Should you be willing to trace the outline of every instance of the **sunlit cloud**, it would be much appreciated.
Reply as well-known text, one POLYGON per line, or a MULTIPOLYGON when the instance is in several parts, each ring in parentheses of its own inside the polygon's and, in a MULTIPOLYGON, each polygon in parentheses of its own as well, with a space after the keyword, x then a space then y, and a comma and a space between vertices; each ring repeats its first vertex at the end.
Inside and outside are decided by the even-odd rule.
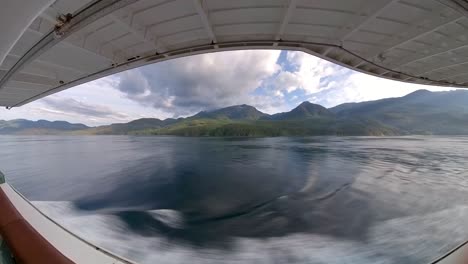
POLYGON ((215 53, 177 59, 145 67, 120 74, 120 82, 117 88, 129 98, 137 103, 170 112, 177 116, 191 114, 198 111, 245 103, 253 103, 251 94, 257 87, 261 86, 263 81, 279 71, 280 67, 277 62, 280 51, 232 51, 223 53, 215 53))

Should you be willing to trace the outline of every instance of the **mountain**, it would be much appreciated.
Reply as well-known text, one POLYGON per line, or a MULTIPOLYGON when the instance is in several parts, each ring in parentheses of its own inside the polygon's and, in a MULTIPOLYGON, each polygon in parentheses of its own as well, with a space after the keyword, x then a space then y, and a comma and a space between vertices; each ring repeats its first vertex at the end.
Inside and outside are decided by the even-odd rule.
POLYGON ((295 136, 320 135, 396 135, 398 132, 375 121, 354 119, 344 120, 338 120, 333 112, 319 105, 308 102, 303 102, 297 107, 289 112, 270 115, 260 112, 254 107, 246 105, 240 105, 223 108, 210 111, 203 111, 193 116, 179 119, 175 122, 166 126, 138 131, 131 131, 129 134, 193 136, 295 136))
POLYGON ((241 120, 257 120, 268 115, 256 109, 255 107, 244 104, 240 105, 231 106, 211 111, 204 111, 200 112, 192 117, 193 119, 202 118, 222 119, 241 120))
POLYGON ((328 118, 333 117, 334 113, 329 110, 321 105, 315 104, 305 101, 295 108, 289 112, 286 112, 275 114, 269 117, 269 119, 276 120, 293 120, 313 118, 321 117, 328 118))
POLYGON ((170 119, 161 120, 156 118, 142 118, 126 123, 119 123, 108 125, 91 128, 85 131, 79 131, 78 133, 86 134, 109 135, 120 135, 131 134, 134 132, 140 131, 148 129, 155 129, 163 127, 177 122, 177 119, 168 118, 170 119))
POLYGON ((0 134, 90 134, 99 135, 103 134, 116 135, 166 135, 189 136, 298 136, 321 135, 371 135, 375 136, 386 135, 425 134, 446 135, 468 135, 468 90, 459 90, 443 92, 432 92, 425 90, 419 90, 405 96, 358 103, 346 103, 328 109, 322 106, 308 102, 303 102, 291 111, 271 115, 264 113, 249 105, 237 105, 209 111, 202 111, 195 115, 185 118, 160 120, 155 118, 144 118, 125 123, 94 127, 60 121, 53 122, 41 120, 35 122, 22 119, 7 121, 0 121, 0 134))
POLYGON ((396 129, 402 134, 419 134, 468 135, 468 91, 464 90, 460 90, 440 92, 432 92, 425 90, 419 90, 405 96, 397 98, 390 98, 379 100, 360 103, 343 104, 329 109, 333 112, 340 118, 344 119, 355 118, 357 117, 380 122, 396 129))
POLYGON ((81 124, 74 124, 64 121, 51 121, 43 120, 33 121, 22 119, 9 120, 11 121, 0 120, 0 134, 60 134, 64 132, 71 131, 84 130, 90 128, 88 126, 81 124))

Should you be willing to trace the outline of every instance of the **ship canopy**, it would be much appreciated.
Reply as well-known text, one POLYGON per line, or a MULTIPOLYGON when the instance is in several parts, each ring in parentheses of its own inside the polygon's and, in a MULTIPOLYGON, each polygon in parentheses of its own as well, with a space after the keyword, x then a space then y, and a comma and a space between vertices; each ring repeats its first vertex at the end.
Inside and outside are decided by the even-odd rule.
POLYGON ((20 106, 56 92, 131 68, 189 55, 229 50, 258 49, 279 49, 303 51, 346 67, 383 78, 419 84, 460 87, 468 87, 468 3, 462 0, 238 0, 55 0, 5 0, 0 12, 0 106, 13 107, 20 106))

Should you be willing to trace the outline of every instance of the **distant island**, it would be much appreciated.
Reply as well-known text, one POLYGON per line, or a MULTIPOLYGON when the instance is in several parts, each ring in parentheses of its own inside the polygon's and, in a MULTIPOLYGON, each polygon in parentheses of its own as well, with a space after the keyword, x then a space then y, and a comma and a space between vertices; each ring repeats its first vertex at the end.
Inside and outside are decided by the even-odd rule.
POLYGON ((125 123, 91 127, 81 124, 73 124, 63 121, 48 121, 44 120, 32 121, 21 119, 6 121, 0 120, 0 134, 33 135, 59 135, 63 134, 78 135, 165 135, 188 136, 251 136, 255 137, 272 136, 350 135, 375 136, 404 135, 468 135, 468 90, 460 90, 441 92, 432 92, 425 90, 419 90, 405 96, 358 103, 346 103, 328 109, 322 106, 308 102, 303 102, 291 111, 271 115, 264 113, 249 105, 241 105, 231 106, 211 111, 203 111, 187 118, 169 119, 144 118, 125 123))

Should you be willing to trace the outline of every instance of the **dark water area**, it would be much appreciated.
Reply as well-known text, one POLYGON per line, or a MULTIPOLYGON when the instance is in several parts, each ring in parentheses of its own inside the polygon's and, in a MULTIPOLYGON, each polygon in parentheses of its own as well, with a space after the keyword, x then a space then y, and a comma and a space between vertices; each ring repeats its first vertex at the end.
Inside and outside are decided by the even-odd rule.
POLYGON ((468 175, 466 163, 468 159, 468 137, 318 137, 296 138, 197 138, 109 136, 0 136, 0 167, 10 183, 46 213, 72 231, 98 245, 125 257, 143 263, 271 263, 427 263, 468 239, 468 175))

